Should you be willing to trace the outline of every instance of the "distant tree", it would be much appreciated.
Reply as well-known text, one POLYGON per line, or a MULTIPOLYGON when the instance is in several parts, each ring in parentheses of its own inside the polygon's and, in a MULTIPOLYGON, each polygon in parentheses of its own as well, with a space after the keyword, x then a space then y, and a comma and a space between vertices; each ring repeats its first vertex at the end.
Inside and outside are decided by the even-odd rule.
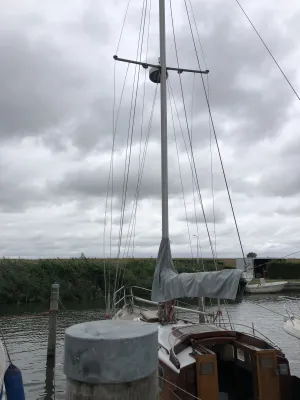
POLYGON ((253 252, 249 252, 247 255, 247 258, 256 258, 257 256, 257 254, 253 252))

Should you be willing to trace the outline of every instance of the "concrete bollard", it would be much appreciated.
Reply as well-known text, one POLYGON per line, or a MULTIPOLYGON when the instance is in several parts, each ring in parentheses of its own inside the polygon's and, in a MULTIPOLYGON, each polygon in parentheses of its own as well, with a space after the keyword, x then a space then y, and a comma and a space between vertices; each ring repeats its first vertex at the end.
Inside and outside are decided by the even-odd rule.
POLYGON ((51 357, 55 357, 56 343, 57 318, 58 307, 59 297, 59 284, 52 284, 51 287, 50 308, 49 306, 49 324, 48 341, 47 354, 47 358, 51 357))
POLYGON ((157 325, 138 321, 106 320, 85 323, 72 326, 65 331, 64 372, 67 378, 66 393, 66 400, 158 400, 158 377, 157 373, 158 361, 158 340, 157 325))

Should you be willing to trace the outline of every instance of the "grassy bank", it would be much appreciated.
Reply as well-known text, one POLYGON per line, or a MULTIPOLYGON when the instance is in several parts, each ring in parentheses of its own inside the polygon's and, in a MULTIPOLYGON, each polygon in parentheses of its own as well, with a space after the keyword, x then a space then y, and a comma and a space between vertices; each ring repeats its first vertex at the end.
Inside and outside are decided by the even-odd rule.
MULTIPOLYGON (((111 287, 114 288, 116 269, 118 265, 122 282, 127 286, 136 285, 151 289, 153 275, 155 266, 155 259, 141 259, 111 260, 93 259, 83 257, 79 259, 58 259, 22 260, 0 259, 0 303, 15 303, 19 302, 23 303, 49 301, 50 285, 55 282, 60 284, 60 297, 62 301, 76 300, 82 301, 103 299, 105 288, 105 270, 107 285, 109 274, 111 287)), ((174 262, 178 272, 193 272, 198 270, 202 270, 202 264, 197 265, 196 260, 188 259, 175 259, 174 262)), ((233 260, 219 261, 219 269, 233 267, 233 260)), ((215 269, 212 260, 206 259, 204 262, 206 272, 215 269)))

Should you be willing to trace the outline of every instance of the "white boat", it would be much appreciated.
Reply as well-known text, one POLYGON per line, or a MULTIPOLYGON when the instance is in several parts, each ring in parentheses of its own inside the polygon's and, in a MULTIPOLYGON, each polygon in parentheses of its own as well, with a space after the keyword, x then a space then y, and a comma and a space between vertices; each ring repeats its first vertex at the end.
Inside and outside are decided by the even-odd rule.
MULTIPOLYGON (((177 72, 180 80, 180 75, 185 72, 197 75, 208 74, 208 70, 202 71, 198 61, 198 70, 185 69, 166 65, 165 0, 159 0, 160 59, 158 64, 150 64, 140 59, 130 60, 114 56, 115 61, 133 64, 137 68, 149 69, 150 80, 160 89, 161 133, 161 197, 162 203, 161 228, 162 234, 151 290, 134 286, 129 294, 124 286, 118 284, 124 280, 125 268, 119 268, 117 263, 115 275, 115 290, 112 297, 112 313, 114 319, 124 319, 154 324, 158 325, 159 398, 163 400, 176 399, 188 399, 217 400, 223 398, 274 400, 291 400, 287 392, 293 389, 288 361, 280 349, 273 343, 254 329, 249 334, 244 331, 246 325, 235 324, 242 330, 237 330, 226 311, 226 300, 236 300, 239 291, 243 291, 247 282, 241 269, 227 269, 219 270, 208 226, 199 185, 191 139, 190 148, 185 151, 190 156, 191 176, 198 193, 197 206, 201 205, 208 238, 216 270, 211 272, 178 273, 174 266, 171 251, 169 229, 168 172, 167 99, 172 97, 171 85, 167 91, 167 79, 171 79, 172 70, 177 72), (215 299, 218 304, 215 308, 211 307, 209 311, 204 311, 203 302, 199 300, 199 310, 180 306, 177 300, 182 298, 215 299), (148 295, 144 298, 140 295, 145 289, 148 295), (224 314, 220 302, 224 300, 224 314), (139 291, 138 296, 133 291, 139 291)), ((140 164, 135 195, 125 246, 122 239, 126 193, 122 197, 120 227, 118 241, 117 259, 121 258, 120 249, 129 245, 136 221, 137 200, 139 195, 143 164, 140 164)), ((113 171, 115 134, 118 119, 113 124, 113 142, 108 187, 115 188, 111 171, 113 171)), ((214 126, 206 91, 203 84, 213 131, 214 126)), ((126 159, 124 182, 128 182, 129 167, 126 159)), ((126 154, 131 153, 131 140, 127 140, 126 154)), ((106 230, 106 218, 103 243, 112 243, 105 240, 105 232, 112 232, 112 227, 106 230)), ((108 288, 108 310, 110 310, 110 293, 108 288)), ((147 4, 144 13, 144 21, 147 14, 147 4)), ((111 189, 111 205, 113 200, 113 189, 111 189)), ((171 12, 175 2, 170 2, 171 12)), ((242 247, 241 239, 237 228, 237 233, 242 247)), ((232 206, 236 229, 237 224, 232 206)), ((176 109, 175 97, 173 103, 176 109)), ((220 162, 223 168, 220 152, 220 162)), ((172 102, 170 102, 172 116, 172 102)), ((126 189, 127 183, 122 187, 126 189)))
POLYGON ((291 319, 287 319, 283 326, 284 331, 292 336, 296 337, 296 338, 300 339, 300 317, 298 317, 291 319))
POLYGON ((284 323, 283 328, 285 332, 294 337, 300 339, 300 305, 299 298, 291 297, 284 297, 285 301, 286 299, 285 309, 287 313, 287 317, 284 323))
POLYGON ((257 284, 250 284, 248 283, 245 289, 245 293, 259 294, 278 293, 282 291, 288 282, 287 281, 269 282, 265 282, 265 281, 261 279, 261 282, 257 284))

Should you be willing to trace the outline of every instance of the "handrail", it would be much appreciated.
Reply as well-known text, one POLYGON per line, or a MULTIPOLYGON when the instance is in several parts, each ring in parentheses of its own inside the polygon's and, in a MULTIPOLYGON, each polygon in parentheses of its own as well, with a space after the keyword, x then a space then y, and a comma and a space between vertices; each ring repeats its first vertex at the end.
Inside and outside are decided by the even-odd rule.
MULTIPOLYGON (((134 305, 134 301, 135 297, 136 297, 136 301, 137 300, 140 298, 135 296, 134 296, 133 291, 134 288, 139 289, 150 292, 152 291, 149 289, 138 286, 131 286, 130 290, 131 294, 131 300, 133 307, 134 305)), ((149 300, 151 302, 147 304, 149 304, 158 306, 158 303, 152 302, 149 300)), ((146 300, 145 303, 147 303, 146 300)))
POLYGON ((123 297, 118 300, 118 301, 114 303, 115 306, 119 304, 120 302, 126 298, 125 294, 123 297))
MULTIPOLYGON (((131 286, 131 294, 128 296, 131 297, 133 307, 134 305, 134 300, 147 304, 158 307, 159 303, 154 301, 142 298, 138 296, 134 296, 133 292, 133 288, 151 292, 151 290, 146 288, 133 285, 135 286, 131 286)), ((214 313, 210 313, 201 311, 194 309, 177 306, 173 306, 174 310, 184 311, 200 315, 210 316, 210 317, 214 316, 214 313)), ((265 335, 255 328, 248 325, 237 323, 233 323, 234 325, 238 326, 242 326, 253 330, 253 332, 256 332, 272 345, 276 348, 280 350, 280 348, 265 335)), ((114 294, 114 298, 117 293, 123 289, 124 293, 123 297, 116 302, 115 306, 121 302, 121 301, 126 299, 126 294, 125 287, 123 286, 117 290, 114 294)), ((300 301, 300 298, 296 298, 287 296, 280 296, 282 299, 286 299, 288 304, 292 301, 300 301)), ((291 319, 290 313, 293 315, 297 315, 291 310, 286 310, 290 319, 291 319)), ((232 325, 232 322, 227 322, 223 321, 220 325, 232 325)), ((249 334, 254 337, 255 337, 255 334, 249 334)), ((299 311, 300 309, 299 305, 298 303, 299 311)), ((287 307, 287 304, 284 306, 287 307)))
POLYGON ((131 290, 134 288, 140 289, 151 292, 153 291, 150 289, 148 289, 143 287, 137 286, 131 286, 131 290))
POLYGON ((214 314, 205 312, 199 310, 186 308, 184 307, 177 306, 173 306, 174 308, 174 309, 178 310, 191 312, 196 314, 201 315, 211 316, 214 314))
POLYGON ((113 297, 113 308, 114 314, 116 311, 116 306, 123 301, 125 305, 126 293, 125 286, 123 286, 118 289, 118 290, 114 292, 113 297), (116 300, 117 298, 117 294, 121 291, 123 291, 123 295, 121 294, 122 297, 119 298, 117 302, 116 300))
MULTIPOLYGON (((209 313, 193 309, 177 306, 172 306, 175 310, 184 311, 190 312, 193 313, 200 315, 212 316, 212 313, 209 313)), ((156 302, 142 298, 137 296, 133 296, 133 299, 138 301, 143 302, 147 304, 158 306, 159 304, 160 303, 156 302)))
POLYGON ((120 291, 123 289, 125 289, 125 288, 124 284, 123 286, 119 288, 119 289, 114 292, 114 296, 115 295, 120 291))
MULTIPOLYGON (((253 326, 251 326, 244 324, 238 323, 234 323, 235 326, 241 326, 246 327, 256 332, 260 335, 274 347, 280 350, 281 350, 274 342, 265 335, 258 330, 253 326)), ((221 324, 226 325, 230 325, 230 322, 224 322, 221 324)), ((250 333, 246 333, 253 337, 257 337, 256 336, 250 333)))
POLYGON ((132 296, 132 298, 138 301, 143 302, 150 305, 158 306, 159 304, 159 303, 149 300, 141 298, 137 296, 132 296))

